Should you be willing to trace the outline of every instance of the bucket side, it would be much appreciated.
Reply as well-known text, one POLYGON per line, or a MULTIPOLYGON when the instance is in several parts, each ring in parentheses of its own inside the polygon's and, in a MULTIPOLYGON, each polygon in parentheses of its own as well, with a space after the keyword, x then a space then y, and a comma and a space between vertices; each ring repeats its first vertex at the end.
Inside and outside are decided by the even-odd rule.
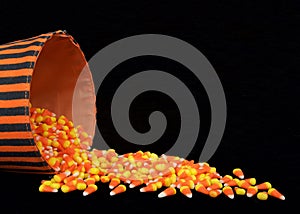
POLYGON ((29 105, 30 101, 30 90, 33 72, 39 55, 42 50, 45 43, 55 34, 66 34, 62 31, 56 31, 30 38, 0 45, 0 170, 30 173, 54 173, 54 171, 42 157, 34 141, 32 131, 30 125, 29 105))

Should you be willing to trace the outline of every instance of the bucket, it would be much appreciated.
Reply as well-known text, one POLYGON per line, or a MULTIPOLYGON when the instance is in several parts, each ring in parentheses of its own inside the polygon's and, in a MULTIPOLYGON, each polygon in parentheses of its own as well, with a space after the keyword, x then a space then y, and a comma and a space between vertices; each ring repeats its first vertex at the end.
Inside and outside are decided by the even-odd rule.
POLYGON ((19 172, 50 174, 55 172, 42 157, 34 141, 30 124, 29 103, 34 107, 46 108, 58 115, 64 115, 73 121, 74 125, 81 125, 87 133, 93 136, 96 122, 95 92, 92 76, 86 59, 78 43, 65 31, 60 30, 0 45, 0 170, 19 172))

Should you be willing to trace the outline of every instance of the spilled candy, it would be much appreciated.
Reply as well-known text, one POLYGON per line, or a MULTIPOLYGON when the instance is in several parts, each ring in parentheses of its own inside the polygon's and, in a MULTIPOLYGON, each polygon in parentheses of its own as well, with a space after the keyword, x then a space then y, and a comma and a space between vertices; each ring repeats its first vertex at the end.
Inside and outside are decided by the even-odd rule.
POLYGON ((159 156, 149 151, 140 151, 118 155, 114 149, 102 150, 91 148, 92 142, 92 137, 86 133, 82 126, 74 126, 73 122, 63 115, 58 116, 54 113, 47 109, 42 108, 30 107, 30 122, 34 140, 42 156, 55 171, 55 175, 49 180, 42 180, 38 191, 55 193, 60 191, 66 193, 77 190, 82 192, 83 196, 87 196, 98 190, 97 182, 107 183, 111 189, 110 196, 112 196, 126 192, 127 186, 130 188, 139 188, 140 192, 152 192, 159 191, 158 196, 160 198, 171 196, 179 192, 187 198, 192 198, 194 192, 200 193, 209 196, 213 198, 218 197, 223 193, 226 197, 232 199, 237 195, 246 195, 249 197, 256 195, 259 200, 267 200, 269 196, 285 201, 285 196, 272 186, 270 182, 263 182, 256 185, 256 179, 252 177, 246 178, 241 168, 234 168, 231 175, 221 175, 217 172, 216 168, 211 166, 206 162, 202 162, 196 163, 192 160, 188 160, 177 156, 172 156, 163 154, 159 156))

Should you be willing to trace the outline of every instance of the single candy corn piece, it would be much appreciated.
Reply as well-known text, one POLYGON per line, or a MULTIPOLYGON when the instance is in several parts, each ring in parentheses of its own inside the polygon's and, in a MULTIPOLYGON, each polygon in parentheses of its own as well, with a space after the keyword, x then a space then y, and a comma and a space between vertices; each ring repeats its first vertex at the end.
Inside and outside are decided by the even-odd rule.
POLYGON ((278 190, 274 188, 270 188, 268 191, 268 195, 269 195, 282 200, 285 200, 285 196, 278 191, 278 190))
POLYGON ((85 182, 87 186, 91 184, 95 184, 96 182, 95 178, 91 177, 87 178, 83 181, 85 182))
POLYGON ((257 187, 255 186, 249 186, 247 189, 246 193, 247 197, 251 197, 257 193, 258 191, 257 187))
POLYGON ((56 182, 59 183, 63 181, 70 173, 68 172, 64 172, 54 175, 54 177, 53 177, 56 182))
POLYGON ((120 182, 121 182, 119 178, 112 178, 109 184, 109 188, 112 189, 116 187, 116 186, 120 184, 120 182))
POLYGON ((67 193, 73 191, 77 189, 75 185, 71 185, 65 184, 61 186, 61 190, 63 193, 67 193))
POLYGON ((222 190, 222 191, 225 195, 231 199, 235 198, 234 197, 234 193, 232 187, 228 186, 225 186, 222 190))
POLYGON ((233 174, 239 178, 240 179, 244 179, 244 175, 243 171, 239 168, 235 168, 233 171, 233 174))
POLYGON ((261 191, 263 192, 258 192, 257 194, 257 198, 260 200, 267 200, 268 198, 268 193, 265 191, 261 191))
POLYGON ((218 189, 214 190, 210 190, 209 192, 209 196, 215 198, 221 194, 222 192, 222 190, 218 189))
POLYGON ((228 175, 226 175, 224 176, 220 179, 221 184, 222 183, 226 183, 233 179, 232 176, 228 175))
POLYGON ((70 176, 65 178, 63 181, 65 184, 70 182, 76 178, 77 176, 72 175, 70 176))
POLYGON ((196 184, 195 189, 196 191, 201 193, 206 194, 207 194, 208 196, 209 192, 205 186, 203 184, 199 183, 200 184, 196 184))
POLYGON ((129 187, 132 188, 136 187, 143 184, 143 180, 142 179, 139 179, 131 181, 129 187))
POLYGON ((208 187, 207 188, 208 191, 212 190, 221 189, 223 185, 221 184, 223 183, 217 182, 215 183, 214 183, 208 187))
POLYGON ((167 188, 163 191, 158 194, 158 198, 159 198, 175 195, 176 193, 176 189, 175 188, 170 186, 170 187, 167 188))
POLYGON ((257 190, 267 190, 271 188, 272 186, 270 182, 265 182, 261 183, 255 186, 259 189, 257 190))
POLYGON ((253 186, 256 185, 256 179, 254 178, 248 178, 246 179, 244 180, 253 186))
POLYGON ((63 184, 64 183, 59 183, 53 182, 55 183, 51 183, 50 186, 51 187, 58 190, 59 189, 60 189, 63 184))
POLYGON ((242 188, 236 187, 234 189, 236 194, 239 195, 245 195, 246 194, 246 190, 242 188))
POLYGON ((91 194, 95 192, 95 190, 96 192, 98 188, 97 185, 93 184, 89 184, 91 185, 88 185, 86 189, 84 190, 83 195, 84 196, 90 195, 91 194))
POLYGON ((152 192, 157 190, 157 186, 153 183, 151 183, 146 186, 141 188, 140 191, 141 192, 152 192))
MULTIPOLYGON (((41 183, 42 184, 49 186, 51 185, 52 181, 50 180, 42 180, 41 183)), ((55 182, 55 181, 54 180, 54 182, 55 182)))
POLYGON ((188 180, 182 179, 180 179, 178 184, 177 187, 180 188, 182 186, 187 186, 192 189, 194 188, 194 183, 192 179, 188 180))
POLYGON ((234 179, 227 181, 229 182, 224 183, 224 186, 229 186, 233 187, 238 186, 239 180, 235 178, 234 179))
POLYGON ((43 184, 41 184, 39 188, 39 191, 42 192, 58 192, 58 190, 47 185, 43 184))
POLYGON ((48 162, 51 167, 56 171, 59 171, 60 170, 59 165, 60 165, 60 161, 56 158, 54 157, 50 157, 52 158, 49 158, 48 162))
POLYGON ((77 179, 76 188, 79 190, 85 190, 87 187, 87 185, 83 179, 77 179))
POLYGON ((122 193, 126 191, 126 186, 122 184, 119 184, 118 186, 113 189, 110 193, 110 196, 112 196, 122 193))
POLYGON ((247 182, 245 180, 241 180, 238 182, 238 186, 241 188, 248 189, 248 187, 252 186, 247 182))
POLYGON ((200 181, 199 182, 205 187, 207 187, 211 185, 211 183, 210 179, 204 178, 206 179, 204 179, 200 181))
POLYGON ((191 189, 187 186, 183 186, 181 187, 180 188, 180 192, 184 195, 189 198, 192 198, 192 194, 191 189))

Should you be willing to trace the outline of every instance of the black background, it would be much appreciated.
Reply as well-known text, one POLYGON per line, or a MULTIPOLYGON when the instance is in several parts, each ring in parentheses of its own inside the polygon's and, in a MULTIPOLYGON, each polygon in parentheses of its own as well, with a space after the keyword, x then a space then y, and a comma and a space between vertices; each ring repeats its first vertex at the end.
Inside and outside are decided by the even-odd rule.
MULTIPOLYGON (((299 189, 299 154, 297 145, 300 137, 299 110, 299 47, 299 3, 291 1, 256 1, 241 2, 221 1, 184 1, 178 4, 171 1, 129 3, 125 1, 114 1, 94 3, 87 1, 77 3, 73 2, 65 6, 61 4, 48 1, 35 5, 1 1, 0 34, 0 44, 26 38, 60 29, 65 30, 76 39, 88 60, 102 48, 115 41, 132 35, 150 33, 170 35, 181 39, 191 44, 203 53, 214 67, 223 85, 227 103, 227 120, 225 132, 220 145, 212 158, 208 161, 210 165, 215 166, 221 175, 231 174, 233 168, 239 167, 243 169, 246 177, 255 177, 258 182, 268 181, 286 196, 285 202, 271 197, 266 201, 260 201, 255 197, 251 198, 241 196, 231 200, 222 195, 214 199, 196 192, 190 200, 179 193, 173 197, 158 199, 156 193, 141 193, 136 189, 129 189, 123 194, 111 197, 107 184, 99 184, 99 191, 85 198, 79 191, 66 194, 60 193, 55 194, 39 193, 38 188, 40 181, 49 177, 44 175, 31 175, 0 172, 0 213, 4 210, 10 213, 48 212, 55 213, 71 213, 78 212, 97 213, 113 211, 128 212, 198 212, 217 212, 240 213, 248 211, 256 212, 277 210, 288 211, 295 205, 299 189)), ((201 144, 190 155, 190 159, 197 159, 201 148, 201 144)))

